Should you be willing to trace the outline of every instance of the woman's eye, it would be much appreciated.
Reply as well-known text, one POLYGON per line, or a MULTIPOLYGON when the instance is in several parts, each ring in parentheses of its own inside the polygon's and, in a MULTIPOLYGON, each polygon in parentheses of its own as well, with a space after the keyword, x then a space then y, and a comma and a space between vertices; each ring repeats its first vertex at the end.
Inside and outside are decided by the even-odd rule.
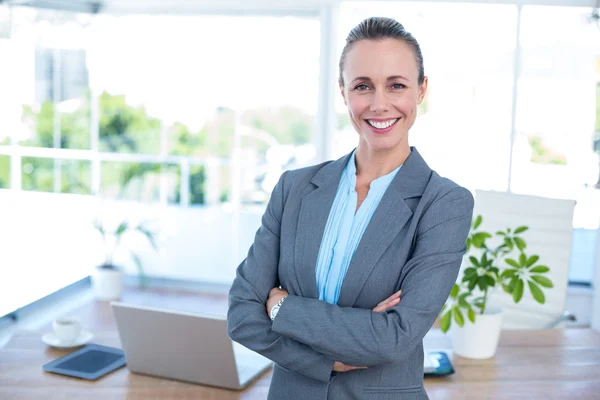
POLYGON ((392 87, 393 89, 397 89, 396 90, 405 88, 406 86, 402 84, 396 83, 397 84, 393 84, 392 87))
POLYGON ((368 89, 368 86, 364 84, 360 84, 355 87, 355 90, 359 90, 359 91, 368 89))

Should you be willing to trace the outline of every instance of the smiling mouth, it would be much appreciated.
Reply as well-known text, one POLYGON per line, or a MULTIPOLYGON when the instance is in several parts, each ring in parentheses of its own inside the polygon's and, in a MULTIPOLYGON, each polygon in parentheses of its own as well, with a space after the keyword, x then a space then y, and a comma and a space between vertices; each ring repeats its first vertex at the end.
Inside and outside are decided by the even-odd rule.
POLYGON ((379 121, 371 120, 367 119, 366 121, 373 127, 377 129, 386 129, 390 127, 396 123, 401 118, 394 118, 396 119, 392 119, 385 121, 379 121))

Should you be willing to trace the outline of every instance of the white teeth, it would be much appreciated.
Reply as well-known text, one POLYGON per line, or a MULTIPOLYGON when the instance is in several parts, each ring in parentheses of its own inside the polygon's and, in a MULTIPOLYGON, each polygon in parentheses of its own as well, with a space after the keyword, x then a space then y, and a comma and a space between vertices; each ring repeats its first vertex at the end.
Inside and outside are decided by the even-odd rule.
POLYGON ((369 120, 367 120, 369 124, 379 129, 384 129, 389 127, 397 121, 397 119, 392 119, 394 120, 389 120, 384 122, 380 122, 369 120))

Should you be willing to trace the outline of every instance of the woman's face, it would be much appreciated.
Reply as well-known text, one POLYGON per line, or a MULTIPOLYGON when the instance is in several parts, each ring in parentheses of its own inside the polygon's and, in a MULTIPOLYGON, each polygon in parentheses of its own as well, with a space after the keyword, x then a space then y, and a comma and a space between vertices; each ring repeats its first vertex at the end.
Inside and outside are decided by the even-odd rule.
POLYGON ((362 40, 354 43, 347 54, 343 69, 344 86, 340 88, 352 123, 360 137, 362 144, 374 150, 392 150, 402 146, 408 148, 408 132, 416 119, 417 105, 422 102, 427 86, 427 77, 422 85, 418 85, 418 71, 416 59, 411 48, 402 41, 395 39, 385 39, 383 40, 362 40))

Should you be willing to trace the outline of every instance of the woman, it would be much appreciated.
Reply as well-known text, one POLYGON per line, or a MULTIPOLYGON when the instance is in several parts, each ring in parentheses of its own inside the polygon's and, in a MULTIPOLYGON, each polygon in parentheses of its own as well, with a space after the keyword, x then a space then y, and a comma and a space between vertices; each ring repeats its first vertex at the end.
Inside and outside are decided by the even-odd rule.
POLYGON ((423 384, 423 338, 434 322, 457 277, 472 216, 473 200, 470 192, 431 170, 414 147, 409 147, 408 134, 427 89, 419 43, 397 21, 386 18, 369 18, 350 31, 340 62, 339 87, 359 139, 356 150, 338 160, 284 173, 275 188, 248 256, 239 267, 229 295, 228 329, 231 339, 275 361, 275 365, 268 399, 428 399, 423 384))

